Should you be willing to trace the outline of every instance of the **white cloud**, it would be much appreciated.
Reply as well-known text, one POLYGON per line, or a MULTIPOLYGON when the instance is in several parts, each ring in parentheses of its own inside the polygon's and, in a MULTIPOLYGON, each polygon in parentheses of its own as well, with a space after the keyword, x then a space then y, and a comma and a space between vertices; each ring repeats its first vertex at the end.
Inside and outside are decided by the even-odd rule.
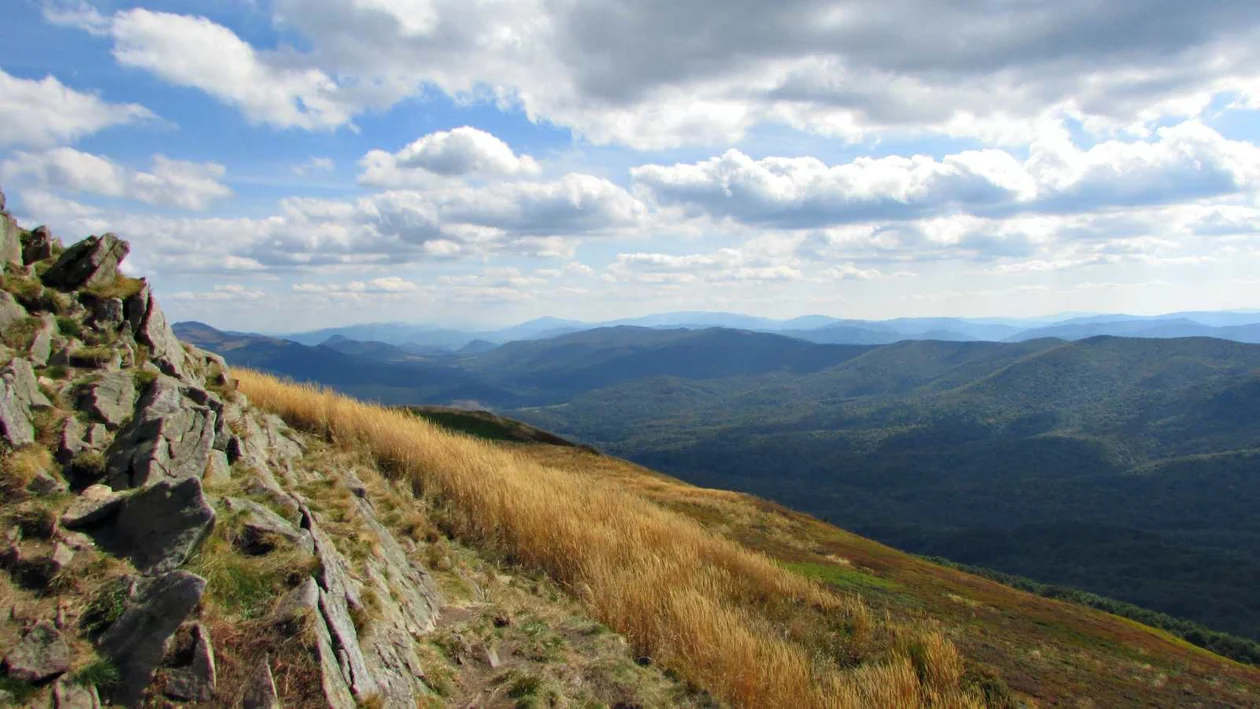
POLYGON ((131 170, 103 157, 64 147, 37 153, 18 152, 0 164, 0 175, 8 182, 29 183, 38 189, 86 193, 137 200, 144 203, 196 210, 207 209, 214 201, 231 196, 231 190, 220 182, 225 173, 223 166, 213 163, 197 163, 170 159, 162 155, 153 156, 151 172, 131 170))
POLYGON ((639 192, 660 206, 681 206, 691 214, 728 218, 750 224, 790 228, 812 228, 840 224, 912 219, 959 212, 986 215, 1026 212, 1086 212, 1109 207, 1173 203, 1255 190, 1260 183, 1260 148, 1243 141, 1229 140, 1196 120, 1157 130, 1154 141, 1105 141, 1083 151, 1072 144, 1060 127, 1048 126, 1022 162, 1007 152, 993 149, 957 153, 938 160, 927 156, 862 158, 832 167, 817 159, 768 157, 757 161, 737 150, 694 164, 646 165, 631 169, 639 192))
POLYGON ((266 293, 261 290, 250 288, 240 284, 223 284, 214 286, 210 291, 197 292, 181 291, 173 293, 164 297, 178 301, 240 301, 247 302, 260 300, 266 297, 266 293))
POLYGON ((41 147, 73 141, 106 128, 156 118, 149 110, 137 104, 120 104, 110 103, 91 93, 80 92, 61 83, 56 77, 49 75, 41 79, 21 79, 0 70, 0 138, 0 147, 19 145, 41 147))
POLYGON ((435 177, 513 177, 539 174, 540 168, 531 156, 519 156, 503 141, 487 132, 468 126, 464 126, 448 131, 440 131, 424 136, 392 154, 382 150, 369 151, 359 162, 363 170, 359 178, 360 183, 380 187, 423 186, 432 182, 435 177))
POLYGON ((329 129, 348 123, 354 113, 370 103, 355 100, 324 71, 304 64, 286 51, 260 52, 230 30, 205 18, 150 11, 141 7, 117 13, 108 26, 114 41, 113 55, 121 65, 146 70, 174 84, 196 88, 240 109, 251 121, 282 127, 329 129))
MULTIPOLYGON (((109 25, 119 60, 185 86, 194 86, 240 108, 254 120, 284 126, 327 128, 348 123, 355 115, 436 88, 462 101, 484 100, 521 108, 530 118, 570 127, 594 142, 661 148, 698 143, 731 145, 753 127, 770 122, 843 137, 932 131, 1009 143, 1028 141, 1036 119, 1068 113, 1094 131, 1144 133, 1163 119, 1197 115, 1218 95, 1237 95, 1242 106, 1260 103, 1260 83, 1255 81, 1260 14, 1254 3, 1164 4, 1072 2, 1047 7, 1037 3, 941 3, 928 0, 866 0, 744 4, 736 11, 714 0, 679 3, 645 2, 557 3, 540 0, 278 0, 272 4, 277 25, 302 37, 304 49, 258 50, 209 20, 135 10, 118 13, 109 25), (187 58, 200 46, 211 50, 215 62, 196 62, 187 58), (1141 27, 1141 31, 1116 33, 1116 27, 1141 27)), ((67 21, 103 33, 101 21, 89 15, 67 21)))

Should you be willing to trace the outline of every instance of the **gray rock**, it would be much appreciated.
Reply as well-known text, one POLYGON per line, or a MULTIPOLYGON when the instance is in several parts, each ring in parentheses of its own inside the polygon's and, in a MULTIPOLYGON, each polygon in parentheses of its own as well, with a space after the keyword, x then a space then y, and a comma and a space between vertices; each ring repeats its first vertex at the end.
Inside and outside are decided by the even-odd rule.
POLYGON ((242 700, 242 709, 280 709, 281 705, 270 666, 270 657, 266 656, 247 681, 246 688, 242 700))
POLYGON ((214 698, 217 682, 214 652, 208 631, 201 623, 196 623, 191 628, 192 640, 191 658, 187 664, 167 671, 163 691, 168 697, 186 701, 208 702, 214 698))
POLYGON ((95 687, 78 685, 63 678, 58 680, 53 687, 53 709, 100 709, 101 703, 95 687))
POLYGON ((0 436, 15 448, 35 442, 35 432, 31 419, 31 414, 29 408, 22 400, 15 388, 4 379, 0 377, 0 436))
POLYGON ((0 291, 0 332, 6 329, 12 324, 29 316, 29 313, 6 291, 0 291))
POLYGON ((65 344, 59 347, 54 347, 48 361, 48 365, 64 366, 73 366, 73 353, 81 349, 83 345, 80 341, 74 338, 70 338, 65 344))
POLYGON ((280 601, 273 615, 280 621, 293 624, 295 633, 310 628, 315 635, 317 655, 321 671, 321 686, 328 706, 334 709, 353 709, 358 706, 340 666, 329 629, 320 611, 319 602, 321 592, 317 583, 313 578, 308 577, 280 601))
POLYGON ((247 499, 227 497, 223 499, 222 503, 226 511, 239 519, 240 530, 235 541, 237 548, 247 555, 260 555, 269 553, 275 549, 278 541, 285 540, 308 553, 315 553, 314 541, 309 531, 298 528, 277 513, 259 503, 247 499))
POLYGON ((73 501, 61 517, 61 525, 69 529, 80 529, 99 524, 113 517, 121 508, 124 496, 104 485, 96 484, 88 487, 73 501))
POLYGON ((26 234, 22 241, 22 262, 27 265, 35 263, 51 257, 54 238, 47 226, 40 226, 26 234))
POLYGON ((113 282, 118 276, 117 268, 129 252, 129 244, 110 233, 99 236, 92 236, 69 247, 43 276, 45 285, 67 291, 106 285, 113 282))
POLYGON ((125 317, 131 325, 137 341, 150 346, 153 360, 163 372, 171 376, 182 378, 185 376, 186 356, 182 345, 176 337, 155 298, 146 284, 139 293, 127 299, 124 305, 125 317))
POLYGON ((116 298, 109 298, 105 299, 93 299, 89 307, 92 325, 98 328, 116 330, 124 321, 124 309, 123 300, 116 298))
POLYGON ((108 446, 111 440, 109 432, 105 425, 98 423, 94 423, 88 427, 86 437, 83 439, 89 449, 101 450, 108 446))
POLYGON ((316 579, 320 588, 319 608, 326 622, 346 680, 356 698, 363 699, 375 693, 377 687, 367 667, 351 612, 351 607, 361 607, 358 584, 351 575, 345 559, 336 549, 332 542, 319 528, 309 510, 304 508, 302 526, 312 534, 320 567, 316 579))
POLYGON ((3 661, 9 676, 20 681, 35 683, 44 681, 64 673, 70 668, 70 648, 51 621, 41 621, 34 626, 3 661))
POLYGON ((116 489, 142 486, 161 479, 201 478, 206 471, 215 439, 218 416, 213 408, 199 404, 185 395, 186 389, 179 381, 160 375, 142 398, 132 422, 124 427, 111 445, 107 454, 107 484, 116 489))
POLYGON ((108 523, 89 530, 99 545, 117 555, 130 559, 137 569, 146 574, 160 574, 179 568, 214 527, 215 515, 202 490, 200 479, 188 478, 178 482, 163 480, 124 497, 121 507, 108 523))
POLYGON ((61 464, 67 464, 79 453, 87 447, 84 440, 86 431, 84 425, 74 416, 70 416, 64 421, 59 439, 59 445, 55 457, 61 464))
POLYGON ((68 487, 66 483, 54 477, 46 471, 41 470, 36 473, 30 482, 26 486, 27 491, 33 494, 42 496, 63 493, 67 491, 68 487))
POLYGON ((169 639, 200 601, 206 586, 205 579, 185 571, 173 571, 143 584, 134 598, 127 603, 122 614, 98 640, 98 649, 119 671, 119 680, 107 693, 114 704, 133 707, 140 703, 145 689, 153 679, 154 672, 165 655, 169 639))
POLYGON ((24 359, 18 358, 13 360, 0 371, 0 379, 4 380, 27 408, 36 410, 53 408, 52 404, 40 389, 31 363, 24 359))
POLYGON ((6 213, 0 215, 0 263, 7 262, 22 266, 22 258, 21 229, 12 217, 6 213))
POLYGON ((218 450, 211 450, 207 469, 203 478, 203 482, 208 486, 225 484, 231 481, 231 471, 227 456, 225 452, 218 450))
POLYGON ((57 332, 56 319, 50 314, 43 314, 40 318, 40 323, 37 328, 31 346, 28 351, 32 363, 37 366, 46 366, 52 353, 53 342, 57 332))
POLYGON ((133 377, 128 372, 113 372, 103 375, 86 389, 80 406, 112 428, 117 428, 133 414, 136 398, 136 391, 133 377))

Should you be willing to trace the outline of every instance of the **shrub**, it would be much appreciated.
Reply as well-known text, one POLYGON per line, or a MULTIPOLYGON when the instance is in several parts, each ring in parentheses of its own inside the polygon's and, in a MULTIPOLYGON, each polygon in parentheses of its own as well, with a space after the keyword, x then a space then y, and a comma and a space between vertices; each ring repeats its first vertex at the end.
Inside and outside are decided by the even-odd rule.
POLYGON ((95 297, 102 299, 116 298, 124 300, 139 293, 145 285, 145 280, 127 277, 119 274, 109 283, 90 288, 85 291, 95 297))
POLYGON ((0 489, 12 498, 19 498, 25 495, 26 488, 39 472, 52 468, 52 460, 48 450, 41 446, 29 445, 12 452, 0 461, 0 489))
POLYGON ((99 346, 84 347, 71 352, 70 357, 71 363, 76 366, 85 367, 98 367, 108 362, 114 358, 117 353, 109 347, 99 346))
POLYGON ((82 325, 77 321, 69 317, 60 316, 56 318, 56 323, 61 334, 68 337, 81 337, 83 330, 82 325))

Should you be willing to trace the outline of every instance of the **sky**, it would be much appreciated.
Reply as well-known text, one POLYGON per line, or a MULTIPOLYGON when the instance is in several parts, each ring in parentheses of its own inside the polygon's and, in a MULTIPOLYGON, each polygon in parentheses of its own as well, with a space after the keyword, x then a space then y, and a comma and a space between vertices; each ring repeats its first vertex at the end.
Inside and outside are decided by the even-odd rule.
POLYGON ((1060 312, 1162 313, 1183 310, 1260 308, 1260 7, 1254 0, 830 0, 175 0, 146 2, 6 0, 0 32, 0 188, 23 225, 48 224, 66 243, 110 230, 133 244, 124 270, 149 279, 170 316, 233 329, 285 332, 362 322, 400 321, 482 328, 550 316, 596 321, 676 310, 723 310, 770 317, 1037 316, 1060 312))

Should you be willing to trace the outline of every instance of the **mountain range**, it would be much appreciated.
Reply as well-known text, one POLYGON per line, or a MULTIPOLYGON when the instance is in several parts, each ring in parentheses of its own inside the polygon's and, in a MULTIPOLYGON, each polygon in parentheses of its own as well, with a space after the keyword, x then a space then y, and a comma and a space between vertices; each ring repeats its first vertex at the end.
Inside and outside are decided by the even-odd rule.
MULTIPOLYGON (((1260 346, 1220 339, 1093 336, 1080 339, 1007 335, 1009 341, 903 340, 889 344, 823 344, 783 334, 721 328, 606 327, 508 343, 477 353, 420 356, 388 343, 354 343, 338 338, 315 345, 217 331, 185 322, 175 327, 180 337, 225 356, 229 362, 327 386, 386 404, 445 405, 492 410, 702 485, 747 491, 808 512, 900 548, 1098 593, 1247 637, 1260 639, 1260 603, 1249 590, 1260 585, 1260 531, 1254 511, 1260 500, 1260 406, 1260 346)), ((1048 326, 1072 333, 1127 322, 1168 329, 1190 318, 1172 320, 1089 318, 1048 326)), ((1226 314, 1216 314, 1218 328, 1237 328, 1226 314)), ((927 333, 939 329, 941 322, 916 322, 927 333)))

